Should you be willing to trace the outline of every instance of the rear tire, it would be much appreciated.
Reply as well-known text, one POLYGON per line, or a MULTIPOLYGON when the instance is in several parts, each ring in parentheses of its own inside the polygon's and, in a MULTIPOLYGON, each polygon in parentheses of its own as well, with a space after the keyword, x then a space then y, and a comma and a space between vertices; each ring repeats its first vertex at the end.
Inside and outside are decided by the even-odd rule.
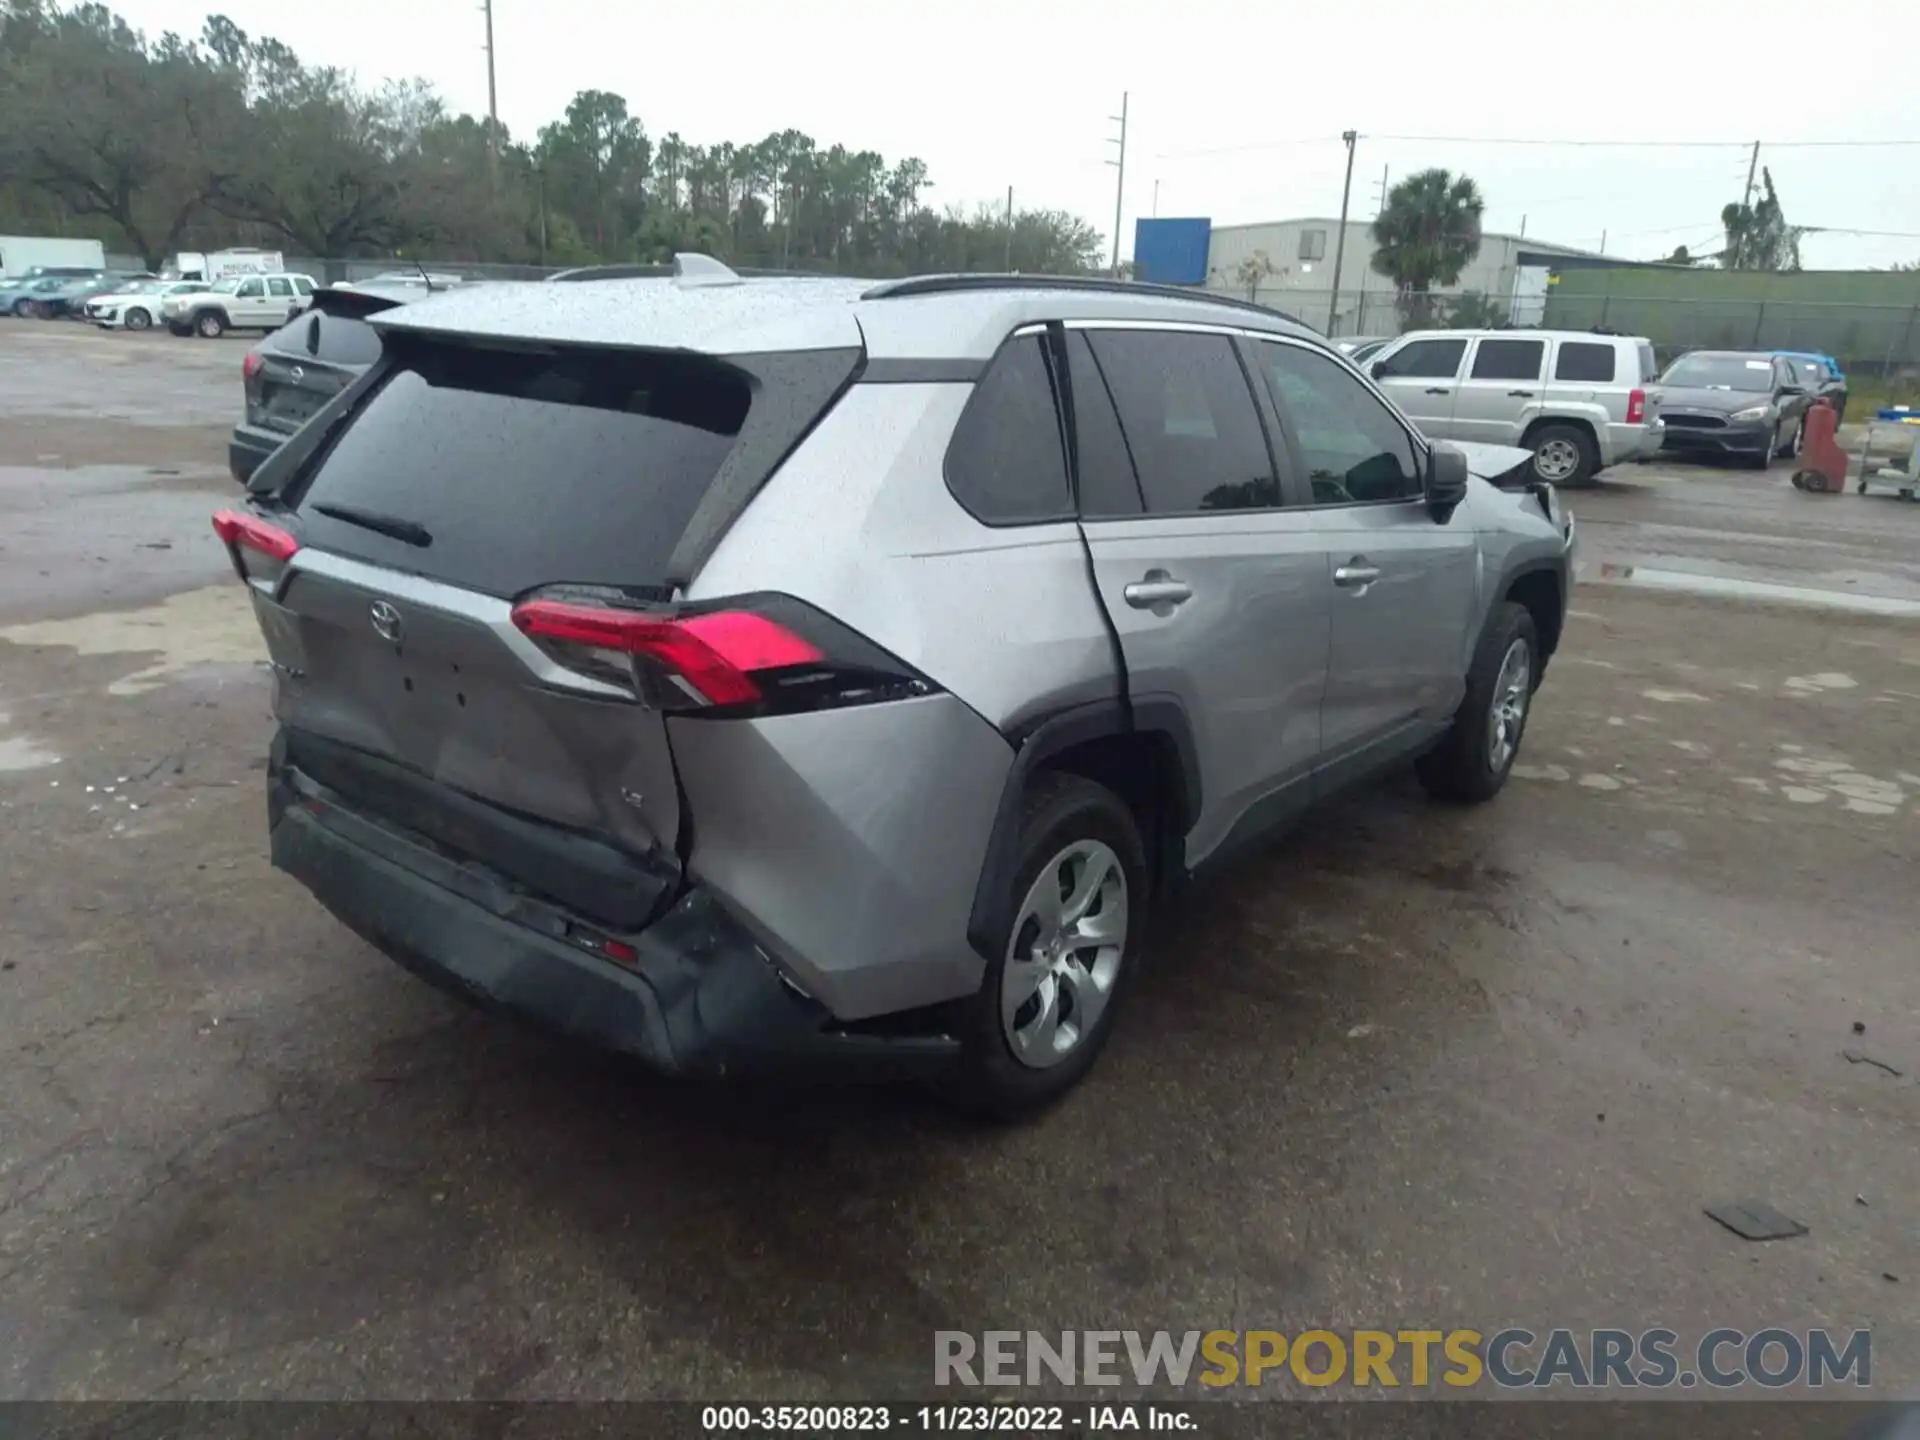
POLYGON ((1529 440, 1534 452, 1532 471, 1536 479, 1565 488, 1587 485, 1599 467, 1598 455, 1592 437, 1578 426, 1563 424, 1548 424, 1535 431, 1529 440))
POLYGON ((1415 767, 1423 786, 1436 798, 1455 803, 1481 803, 1493 797, 1502 788, 1518 754, 1530 713, 1534 683, 1540 672, 1539 642, 1531 612, 1515 602, 1502 602, 1490 617, 1468 672, 1465 694, 1451 726, 1437 747, 1420 758, 1415 767))
POLYGON ((1019 856, 1008 901, 1008 928, 974 998, 963 1003, 963 1056, 946 1089, 963 1108, 990 1118, 1007 1119, 1037 1111, 1071 1090, 1093 1065, 1110 1033, 1120 1004, 1140 963, 1148 917, 1148 867, 1138 825, 1130 809, 1112 791, 1079 776, 1049 772, 1032 780, 1020 820, 1019 856), (1061 946, 1053 938, 1111 941, 1061 946), (1048 911, 1067 923, 1048 925, 1048 911))

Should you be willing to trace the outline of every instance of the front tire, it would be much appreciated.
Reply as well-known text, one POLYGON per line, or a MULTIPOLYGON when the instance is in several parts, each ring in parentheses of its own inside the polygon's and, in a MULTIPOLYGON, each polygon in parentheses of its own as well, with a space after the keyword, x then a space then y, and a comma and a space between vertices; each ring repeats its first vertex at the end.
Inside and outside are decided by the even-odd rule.
POLYGON ((1416 771, 1425 788, 1436 798, 1456 803, 1481 803, 1493 797, 1503 786, 1519 751, 1540 666, 1538 634, 1532 616, 1523 605, 1505 601, 1492 614, 1468 672, 1465 696, 1442 742, 1417 762, 1416 771))
POLYGON ((193 328, 200 337, 210 339, 217 339, 225 333, 227 326, 225 319, 218 311, 206 310, 196 317, 193 328))
POLYGON ((1532 472, 1537 479, 1566 489, 1587 484, 1599 468, 1598 457, 1592 437, 1577 426, 1550 423, 1536 431, 1530 439, 1534 453, 1532 472))
POLYGON ((1077 775, 1050 773, 1036 777, 1024 802, 1006 933, 975 997, 967 1003, 962 1027, 964 1052, 949 1092, 971 1111, 997 1118, 1012 1118, 1044 1107, 1069 1091, 1091 1068, 1111 1031, 1119 1004, 1140 962, 1148 914, 1148 867, 1138 825, 1130 809, 1109 790, 1077 775))
POLYGON ((123 318, 123 323, 126 329, 137 331, 144 331, 152 326, 152 318, 148 311, 139 307, 135 307, 128 310, 123 318))

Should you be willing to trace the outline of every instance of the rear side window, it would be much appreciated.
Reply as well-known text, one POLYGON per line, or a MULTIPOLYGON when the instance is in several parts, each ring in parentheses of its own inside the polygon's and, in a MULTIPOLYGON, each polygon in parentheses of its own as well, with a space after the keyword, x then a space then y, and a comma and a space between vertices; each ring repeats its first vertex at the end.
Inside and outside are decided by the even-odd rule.
POLYGON ((1540 378, 1544 356, 1545 342, 1537 339, 1483 339, 1478 343, 1471 371, 1471 378, 1510 381, 1536 381, 1540 378))
POLYGON ((1454 378, 1458 373, 1467 345, 1466 339, 1435 338, 1412 341, 1396 353, 1379 361, 1379 378, 1454 378))
POLYGON ((1650 343, 1642 342, 1637 346, 1640 365, 1640 381, 1644 384, 1657 380, 1659 372, 1654 349, 1650 343))
MULTIPOLYGON (((1611 344, 1570 341, 1560 343, 1556 359, 1554 376, 1556 380, 1605 384, 1615 381, 1615 349, 1611 344)), ((1643 358, 1643 367, 1651 362, 1651 347, 1642 347, 1648 351, 1643 358)))
POLYGON ((1010 525, 1068 518, 1073 514, 1060 427, 1042 336, 1017 336, 1001 348, 976 387, 955 429, 944 464, 947 483, 955 498, 976 518, 989 525, 1010 525))
POLYGON ((571 353, 522 355, 433 346, 406 354, 325 457, 298 502, 303 538, 322 548, 508 599, 545 583, 646 587, 663 583, 672 551, 734 442, 750 406, 746 380, 726 366, 679 357, 571 353), (424 528, 431 543, 412 545, 337 516, 354 510, 424 528))
POLYGON ((1166 514, 1276 507, 1282 500, 1262 425, 1244 372, 1229 339, 1223 335, 1128 330, 1089 332, 1088 340, 1113 399, 1149 513, 1166 514))
POLYGON ((1083 331, 1069 331, 1066 338, 1073 403, 1081 514, 1088 518, 1109 518, 1139 515, 1145 509, 1134 467, 1118 422, 1111 395, 1083 331))

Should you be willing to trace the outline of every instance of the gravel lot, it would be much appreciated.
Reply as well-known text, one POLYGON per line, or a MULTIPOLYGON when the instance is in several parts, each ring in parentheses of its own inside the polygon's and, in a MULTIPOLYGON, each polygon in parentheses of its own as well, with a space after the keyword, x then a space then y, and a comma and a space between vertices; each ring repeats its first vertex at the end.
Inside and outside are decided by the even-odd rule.
POLYGON ((858 1398, 926 1391, 936 1329, 1403 1327, 1874 1327, 1876 1391, 1920 1385, 1920 909, 1920 618, 1920 504, 1793 492, 1782 465, 1766 476, 1636 465, 1577 497, 1589 580, 1540 699, 1517 778, 1495 805, 1464 813, 1431 806, 1408 780, 1355 795, 1168 917, 1142 988, 1094 1079, 1060 1108, 1022 1129, 977 1130, 911 1093, 682 1089, 465 1011, 369 951, 266 865, 261 781, 270 691, 251 617, 204 517, 233 490, 222 469, 244 346, 0 322, 0 1336, 0 1397, 858 1398), (1804 1238, 1751 1245, 1713 1224, 1702 1206, 1751 1196, 1809 1225, 1804 1238), (1768 584, 1824 593, 1826 607, 1756 604, 1768 584), (1735 599, 1690 593, 1729 580, 1735 599))

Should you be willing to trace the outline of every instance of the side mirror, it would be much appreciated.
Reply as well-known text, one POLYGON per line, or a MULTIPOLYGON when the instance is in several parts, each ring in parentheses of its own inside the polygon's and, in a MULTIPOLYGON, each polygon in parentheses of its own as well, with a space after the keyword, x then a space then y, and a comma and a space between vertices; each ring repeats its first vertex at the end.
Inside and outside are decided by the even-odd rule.
POLYGON ((1789 384, 1781 387, 1779 393, 1783 396, 1800 396, 1807 393, 1804 387, 1789 384))
POLYGON ((1469 466, 1464 452, 1443 443, 1430 445, 1423 485, 1424 496, 1437 519, 1441 519, 1465 498, 1468 490, 1469 466))
POLYGON ((1387 361, 1374 361, 1369 368, 1369 374, 1376 380, 1387 378, 1387 361))

